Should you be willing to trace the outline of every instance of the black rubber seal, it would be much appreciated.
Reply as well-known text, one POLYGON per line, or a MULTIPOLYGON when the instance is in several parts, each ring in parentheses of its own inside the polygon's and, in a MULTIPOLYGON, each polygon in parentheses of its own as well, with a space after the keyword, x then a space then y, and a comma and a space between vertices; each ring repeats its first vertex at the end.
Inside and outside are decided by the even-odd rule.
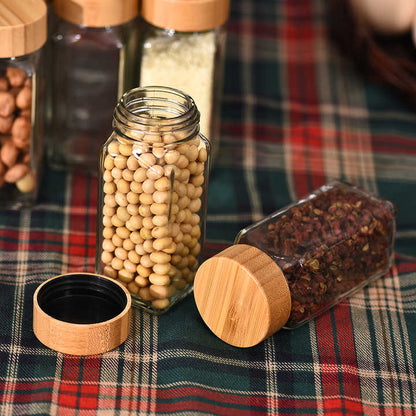
POLYGON ((97 275, 79 273, 75 274, 63 275, 46 283, 40 290, 37 297, 38 304, 43 311, 50 316, 58 320, 70 323, 81 324, 91 324, 104 322, 116 317, 124 310, 127 304, 127 298, 126 294, 119 285, 97 275))

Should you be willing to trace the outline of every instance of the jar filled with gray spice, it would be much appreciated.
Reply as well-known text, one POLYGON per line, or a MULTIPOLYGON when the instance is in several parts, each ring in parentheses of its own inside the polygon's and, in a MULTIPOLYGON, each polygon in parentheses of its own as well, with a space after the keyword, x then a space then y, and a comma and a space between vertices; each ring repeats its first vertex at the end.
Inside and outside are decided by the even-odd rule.
POLYGON ((220 101, 222 90, 222 80, 225 40, 225 32, 224 25, 228 17, 230 4, 229 0, 199 0, 190 2, 189 0, 143 0, 141 12, 144 21, 141 26, 140 59, 140 86, 161 85, 179 89, 193 97, 201 114, 201 132, 210 139, 212 146, 212 156, 217 153, 219 142, 220 118, 220 101))

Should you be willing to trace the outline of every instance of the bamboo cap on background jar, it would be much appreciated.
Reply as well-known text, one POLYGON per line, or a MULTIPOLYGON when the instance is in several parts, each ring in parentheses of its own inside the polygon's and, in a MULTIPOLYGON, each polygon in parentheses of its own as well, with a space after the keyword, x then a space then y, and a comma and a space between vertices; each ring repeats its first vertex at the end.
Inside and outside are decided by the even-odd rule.
POLYGON ((139 13, 138 0, 53 0, 53 6, 56 14, 63 19, 75 24, 90 27, 96 27, 117 26, 128 22, 135 18, 139 13))
POLYGON ((291 307, 291 297, 288 285, 282 271, 272 259, 262 251, 255 247, 243 244, 238 244, 228 248, 204 262, 197 271, 194 283, 194 294, 197 307, 202 318, 215 335, 229 344, 239 347, 249 347, 257 344, 282 328, 289 318, 291 307))
POLYGON ((117 347, 125 341, 130 329, 131 297, 126 288, 116 281, 107 277, 88 273, 71 273, 51 278, 41 284, 35 292, 33 299, 33 329, 36 336, 45 346, 62 353, 77 355, 88 355, 104 353, 117 347))
POLYGON ((141 13, 145 20, 155 26, 163 28, 186 32, 211 30, 222 25, 227 21, 229 16, 230 0, 142 0, 141 13))
POLYGON ((0 0, 0 58, 7 58, 29 54, 41 48, 47 40, 47 9, 43 0, 0 0))

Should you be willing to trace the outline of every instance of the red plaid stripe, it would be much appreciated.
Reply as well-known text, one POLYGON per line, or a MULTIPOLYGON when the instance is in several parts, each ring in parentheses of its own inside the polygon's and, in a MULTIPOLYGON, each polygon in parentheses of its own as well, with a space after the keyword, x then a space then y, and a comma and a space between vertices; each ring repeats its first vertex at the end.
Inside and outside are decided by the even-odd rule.
MULTIPOLYGON (((37 285, 52 275, 68 271, 94 271, 97 180, 80 174, 63 174, 47 171, 42 199, 33 211, 0 212, 0 413, 7 415, 251 415, 416 415, 415 337, 416 267, 414 253, 396 254, 392 273, 305 326, 293 331, 282 331, 258 346, 245 350, 229 347, 214 337, 200 319, 191 297, 160 319, 134 310, 130 336, 122 347, 100 356, 86 357, 65 356, 46 349, 34 337, 31 327, 31 297, 37 285)), ((208 241, 204 256, 211 256, 231 243, 238 229, 304 195, 332 178, 343 178, 397 200, 400 204, 398 241, 414 249, 415 236, 414 213, 410 213, 416 184, 416 123, 413 109, 408 109, 385 91, 365 82, 329 45, 326 38, 325 13, 326 3, 321 0, 281 1, 267 0, 232 2, 232 14, 228 27, 228 44, 220 155, 213 170, 208 215, 208 241)))

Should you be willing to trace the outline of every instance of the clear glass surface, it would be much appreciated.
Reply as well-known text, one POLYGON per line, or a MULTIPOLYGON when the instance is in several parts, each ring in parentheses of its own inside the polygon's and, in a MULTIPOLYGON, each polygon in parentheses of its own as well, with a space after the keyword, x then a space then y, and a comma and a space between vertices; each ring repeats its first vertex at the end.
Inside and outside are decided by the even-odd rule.
POLYGON ((99 153, 104 138, 110 134, 113 110, 119 98, 125 90, 132 87, 137 45, 137 19, 123 25, 114 27, 94 28, 76 25, 60 19, 57 23, 51 44, 53 59, 53 122, 51 142, 48 147, 50 163, 56 168, 79 168, 97 173, 99 153))
POLYGON ((132 304, 155 314, 163 313, 189 293, 192 289, 205 232, 206 203, 210 148, 209 141, 199 133, 199 113, 192 98, 176 90, 162 87, 150 87, 132 90, 125 94, 117 106, 114 117, 114 131, 103 147, 101 158, 101 168, 99 186, 97 258, 96 262, 97 272, 118 280, 126 285, 132 296, 132 304))
POLYGON ((180 32, 156 27, 143 20, 140 44, 140 86, 162 85, 178 89, 193 97, 201 114, 201 133, 209 138, 212 146, 212 157, 218 152, 220 128, 220 103, 222 92, 225 41, 226 33, 223 27, 216 28, 205 32, 180 32))
POLYGON ((263 220, 241 231, 236 239, 236 243, 248 244, 257 247, 269 255, 283 271, 290 289, 292 301, 291 313, 286 328, 295 327, 316 316, 339 302, 373 280, 387 273, 392 263, 395 226, 396 209, 392 203, 351 185, 337 182, 320 188, 302 200, 270 215, 263 220))
POLYGON ((36 202, 42 155, 42 145, 44 109, 44 82, 42 62, 42 51, 40 50, 24 56, 0 59, 0 195, 0 207, 13 208, 29 207, 36 202))

